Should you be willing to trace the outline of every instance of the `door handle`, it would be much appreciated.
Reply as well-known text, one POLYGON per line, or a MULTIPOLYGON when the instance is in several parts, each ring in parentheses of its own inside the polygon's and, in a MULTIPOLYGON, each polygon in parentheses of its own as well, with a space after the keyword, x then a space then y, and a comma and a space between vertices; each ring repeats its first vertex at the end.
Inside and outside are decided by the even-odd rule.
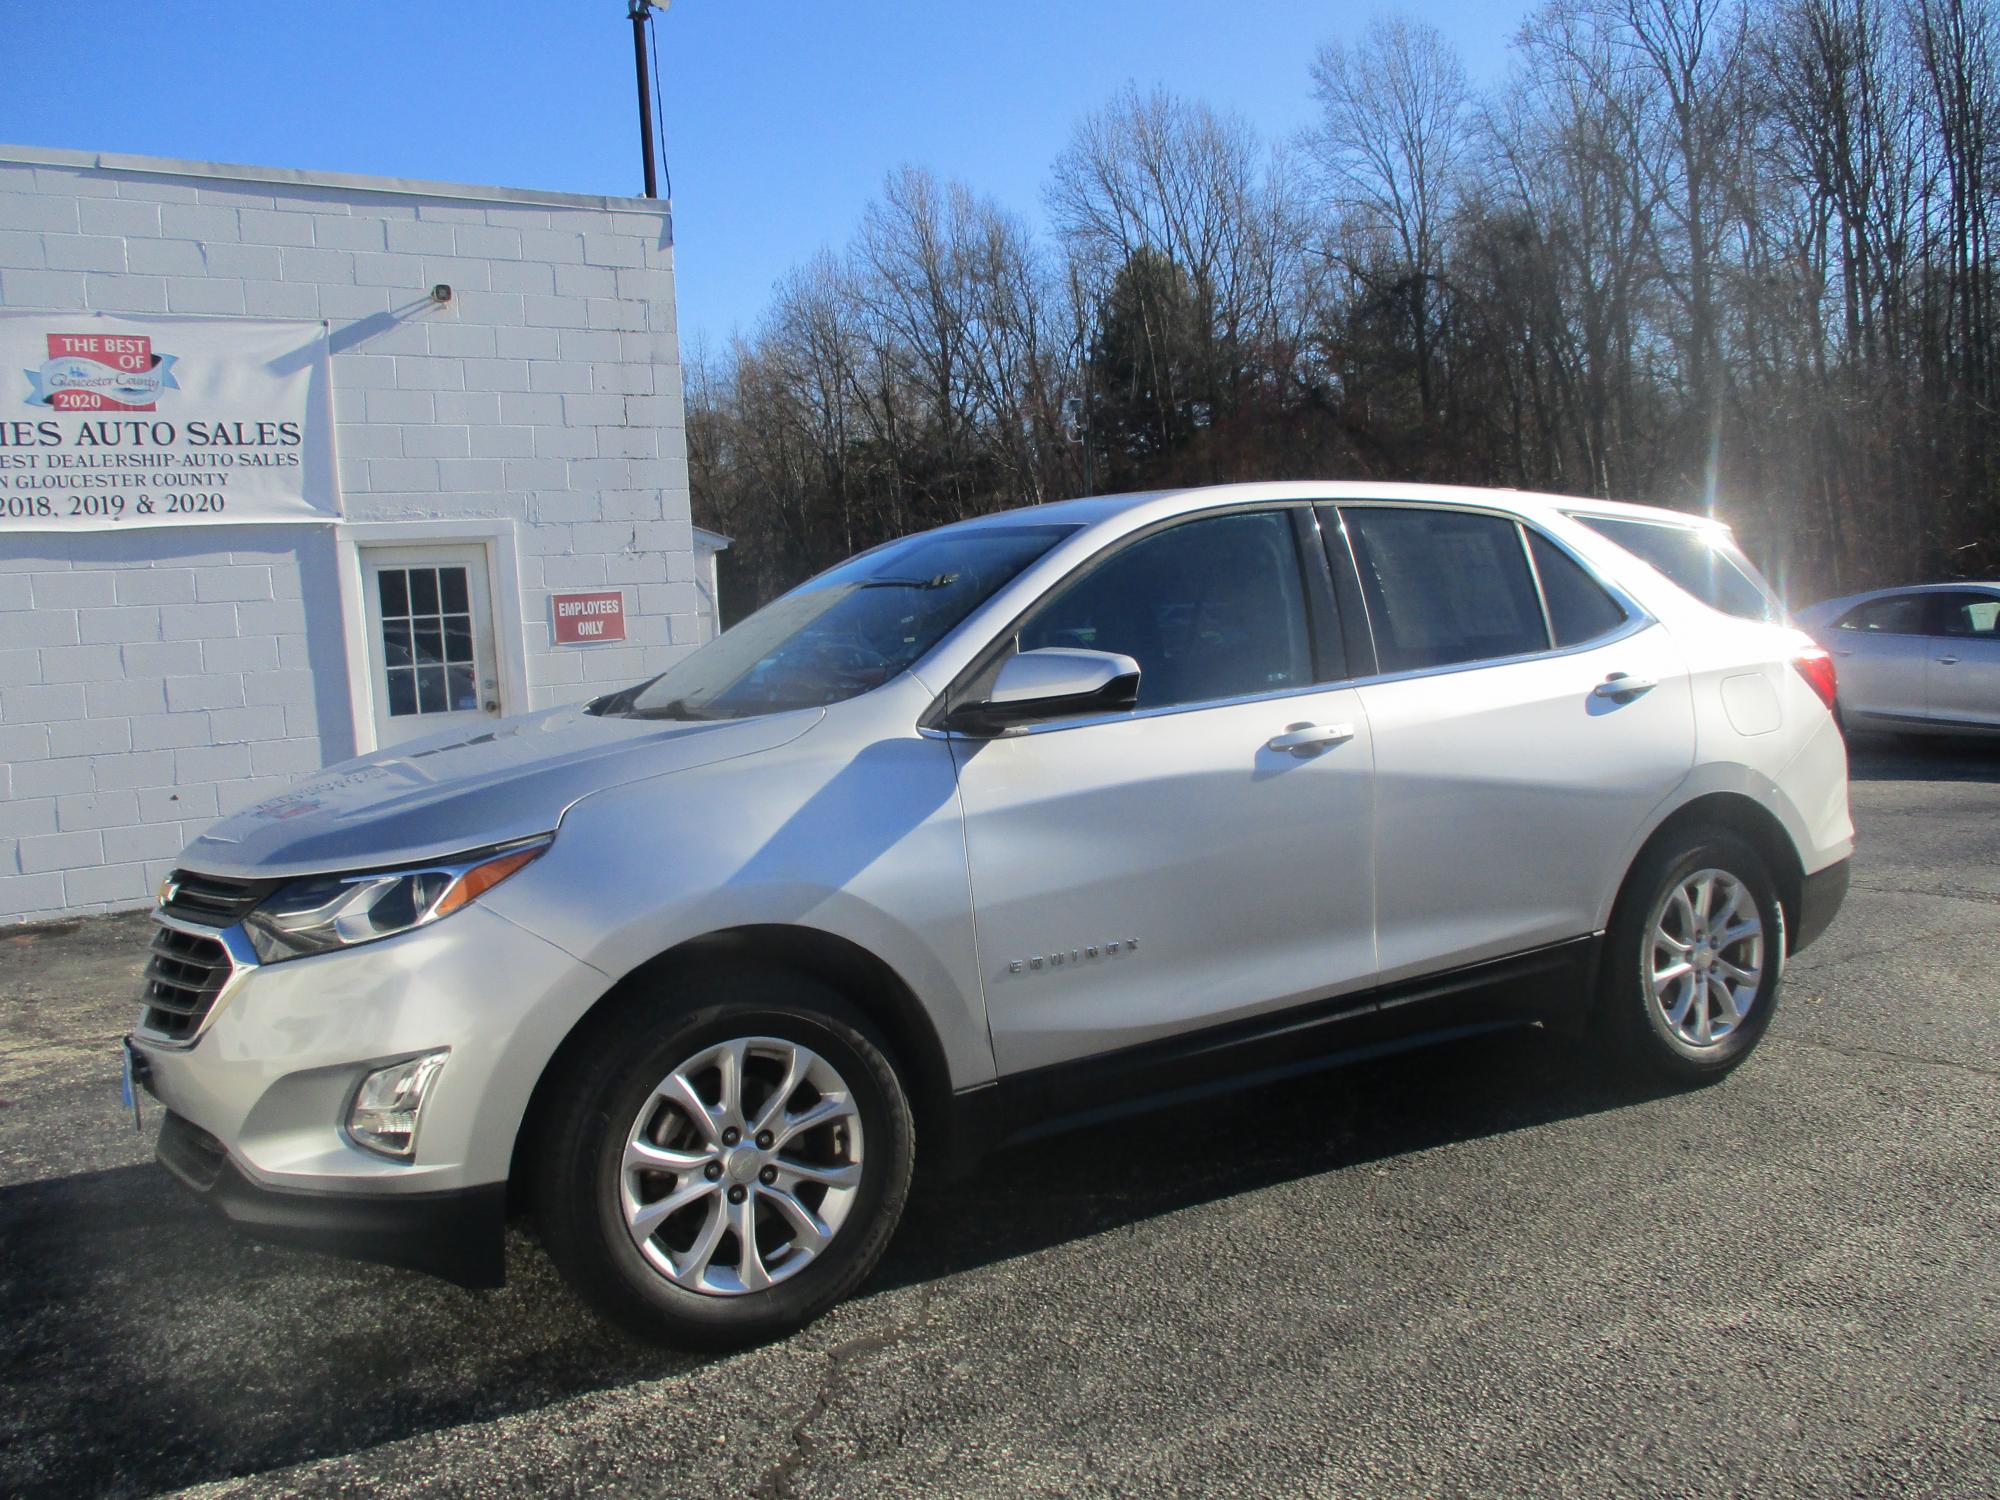
POLYGON ((1268 741, 1266 748, 1302 756, 1314 753, 1328 746, 1351 739, 1355 733, 1353 725, 1348 723, 1321 725, 1304 723, 1287 726, 1286 730, 1268 741))
POLYGON ((1643 694, 1658 685, 1654 679, 1634 676, 1620 672, 1614 672, 1593 689, 1593 696, 1615 700, 1620 700, 1643 694))
POLYGON ((1843 657, 1853 656, 1854 652, 1851 648, 1834 648, 1832 654, 1843 657))
POLYGON ((1949 665, 1956 664, 1960 661, 1959 657, 1953 655, 1949 656, 1942 656, 1936 659, 1941 664, 1949 665))

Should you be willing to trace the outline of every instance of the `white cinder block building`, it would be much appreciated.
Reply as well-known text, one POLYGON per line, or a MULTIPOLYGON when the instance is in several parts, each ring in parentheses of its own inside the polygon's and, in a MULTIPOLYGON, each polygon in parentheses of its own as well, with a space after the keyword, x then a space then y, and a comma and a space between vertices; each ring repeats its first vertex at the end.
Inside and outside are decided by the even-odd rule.
POLYGON ((716 629, 713 553, 726 542, 690 526, 668 207, 662 203, 0 146, 0 922, 144 905, 193 831, 320 765, 429 732, 584 698, 662 669, 716 629))

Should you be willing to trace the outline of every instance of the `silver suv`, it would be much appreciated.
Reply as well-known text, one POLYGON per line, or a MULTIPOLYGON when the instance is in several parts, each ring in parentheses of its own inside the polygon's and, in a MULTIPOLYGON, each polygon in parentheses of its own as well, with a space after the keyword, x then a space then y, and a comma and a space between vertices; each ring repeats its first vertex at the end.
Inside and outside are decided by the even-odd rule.
POLYGON ((1718 524, 1665 511, 1506 493, 1399 486, 1272 484, 1076 501, 973 520, 876 548, 797 588, 655 679, 591 703, 407 744, 331 768, 195 839, 165 887, 130 1069, 167 1108, 158 1154, 185 1182, 255 1231, 493 1285, 509 1203, 532 1209, 548 1251, 582 1294, 629 1327, 683 1343, 725 1345, 796 1327, 862 1282, 893 1233, 918 1163, 952 1166, 1025 1131, 1386 1047, 1531 1022, 1589 1035, 1624 1064, 1681 1083, 1718 1078, 1745 1058, 1771 1021, 1784 958, 1822 931, 1843 897, 1852 834, 1829 658, 1794 628, 1718 524))

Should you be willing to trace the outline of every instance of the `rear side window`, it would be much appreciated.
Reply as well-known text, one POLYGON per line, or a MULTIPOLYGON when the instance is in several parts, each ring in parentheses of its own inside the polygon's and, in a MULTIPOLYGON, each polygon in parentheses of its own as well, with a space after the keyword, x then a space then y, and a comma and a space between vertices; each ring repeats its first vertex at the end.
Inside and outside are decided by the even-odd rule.
POLYGON ((1529 532, 1530 545, 1557 644, 1560 648, 1586 643, 1620 628, 1628 618, 1626 610, 1572 558, 1539 533, 1529 532))
POLYGON ((1939 622, 1935 628, 1937 634, 1955 637, 1977 636, 1990 639, 2000 636, 2000 598, 1987 595, 1952 593, 1936 595, 1939 622))
POLYGON ((1783 606, 1755 569, 1724 533, 1664 523, 1642 522, 1572 513, 1572 517, 1632 553, 1700 600, 1723 613, 1756 621, 1783 621, 1783 606))
POLYGON ((1905 595, 1869 601, 1851 610, 1837 621, 1836 629, 1871 634, 1900 635, 1920 635, 1926 633, 1927 600, 1922 595, 1905 595))
POLYGON ((1515 523, 1498 517, 1442 510, 1342 508, 1342 516, 1353 546, 1382 671, 1389 674, 1537 653, 1549 647, 1539 599, 1515 523))

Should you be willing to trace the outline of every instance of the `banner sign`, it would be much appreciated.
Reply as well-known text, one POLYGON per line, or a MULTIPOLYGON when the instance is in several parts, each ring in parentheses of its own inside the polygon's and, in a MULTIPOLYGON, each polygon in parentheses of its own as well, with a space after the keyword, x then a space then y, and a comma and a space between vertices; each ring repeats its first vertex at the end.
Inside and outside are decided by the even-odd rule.
POLYGON ((0 532, 95 531, 154 526, 333 521, 339 518, 325 326, 237 319, 188 319, 0 311, 0 532))
POLYGON ((555 644, 562 645, 621 642, 626 639, 623 592, 618 590, 597 592, 557 593, 552 595, 555 644))

